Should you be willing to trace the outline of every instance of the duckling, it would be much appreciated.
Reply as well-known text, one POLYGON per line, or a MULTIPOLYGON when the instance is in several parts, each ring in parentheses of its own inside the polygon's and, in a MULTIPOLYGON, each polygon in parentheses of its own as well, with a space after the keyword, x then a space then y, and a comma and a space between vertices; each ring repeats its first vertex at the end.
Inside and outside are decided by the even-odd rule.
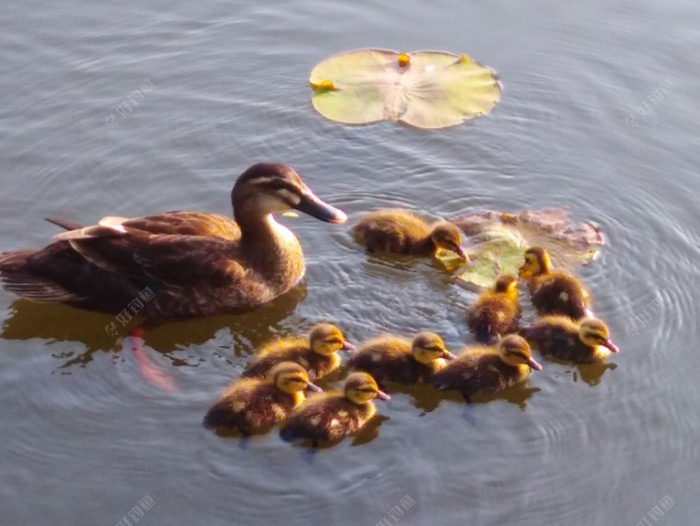
POLYGON ((69 231, 54 236, 54 242, 42 249, 0 253, 0 279, 7 290, 34 301, 65 303, 76 307, 117 314, 138 302, 139 316, 150 322, 252 311, 291 290, 303 279, 305 263, 301 244, 290 230, 275 221, 273 215, 293 208, 326 222, 343 223, 347 219, 345 213, 321 201, 308 187, 293 168, 280 163, 259 163, 248 168, 236 181, 231 194, 234 218, 205 212, 177 211, 137 218, 106 216, 95 225, 86 227, 59 218, 49 221, 69 231))
POLYGON ((575 320, 591 314, 590 310, 591 296, 588 290, 579 279, 567 273, 559 271, 552 271, 550 258, 546 249, 539 247, 531 247, 524 253, 524 263, 519 270, 519 277, 530 281, 528 283, 533 305, 540 315, 559 314, 568 316, 575 320))
POLYGON ((461 391, 466 401, 470 403, 472 395, 479 392, 488 393, 496 393, 527 379, 531 369, 542 370, 542 366, 533 358, 527 341, 518 335, 512 334, 506 336, 500 340, 496 347, 468 347, 434 376, 434 385, 439 389, 452 389, 461 391))
POLYGON ((204 426, 208 428, 225 427, 238 428, 244 436, 283 421, 291 411, 305 400, 304 390, 308 389, 316 391, 322 390, 309 380, 306 370, 298 364, 291 362, 282 362, 273 368, 268 379, 249 378, 236 380, 222 395, 208 411, 203 420, 204 426))
POLYGON ((311 399, 292 411, 280 431, 281 437, 288 442, 301 439, 310 439, 313 443, 313 447, 317 447, 320 440, 336 440, 356 433, 374 416, 376 409, 372 401, 375 397, 384 400, 389 400, 390 396, 380 390, 375 380, 369 374, 362 372, 354 372, 349 375, 344 384, 342 392, 324 393, 311 399))
POLYGON ((244 377, 263 377, 277 364, 284 361, 289 361, 299 363, 305 368, 312 379, 318 379, 330 373, 340 365, 339 350, 353 351, 355 347, 347 341, 339 328, 329 323, 321 323, 314 326, 309 333, 308 338, 285 338, 269 343, 261 349, 248 365, 242 375, 244 377))
POLYGON ((517 279, 509 275, 500 275, 497 280, 492 290, 487 291, 480 296, 474 304, 467 309, 466 317, 470 330, 478 340, 486 342, 492 341, 497 337, 516 331, 521 312, 518 302, 518 284, 517 279))
POLYGON ((443 368, 447 361, 455 358, 446 348, 443 341, 437 334, 430 332, 421 332, 411 341, 395 335, 381 335, 370 339, 363 343, 358 350, 348 361, 348 367, 368 372, 379 382, 391 381, 403 384, 412 384, 430 382, 434 373, 443 368))
POLYGON ((457 226, 447 221, 441 221, 431 224, 421 217, 409 211, 401 209, 384 209, 366 213, 351 229, 351 233, 357 242, 367 247, 369 251, 374 251, 421 256, 434 256, 438 248, 454 252, 465 262, 469 259, 461 246, 461 232, 457 226))
POLYGON ((565 316, 553 315, 543 317, 537 320, 529 327, 523 330, 522 334, 534 348, 538 349, 543 356, 576 363, 591 363, 603 361, 612 353, 618 353, 619 349, 610 338, 609 331, 605 323, 596 318, 585 318, 578 323, 565 316))

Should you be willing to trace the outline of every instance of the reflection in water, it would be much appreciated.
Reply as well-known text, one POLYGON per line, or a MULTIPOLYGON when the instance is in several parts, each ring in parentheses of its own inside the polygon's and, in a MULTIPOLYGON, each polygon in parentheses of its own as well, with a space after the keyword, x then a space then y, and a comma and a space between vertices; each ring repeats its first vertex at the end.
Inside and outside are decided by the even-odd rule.
MULTIPOLYGON (((9 340, 26 340, 38 338, 50 341, 74 341, 84 343, 85 349, 78 353, 63 353, 55 355, 56 359, 65 360, 60 367, 85 366, 92 360, 94 353, 101 351, 117 352, 122 347, 122 341, 135 326, 125 326, 116 338, 107 333, 114 317, 108 314, 86 311, 59 304, 33 302, 18 298, 12 304, 9 315, 3 323, 2 337, 9 340)), ((168 356, 170 352, 192 345, 204 344, 213 338, 219 330, 226 328, 233 334, 235 354, 239 356, 246 354, 241 348, 248 348, 273 337, 279 328, 279 323, 293 314, 297 306, 306 296, 307 286, 303 283, 290 292, 252 313, 223 316, 169 323, 155 327, 145 326, 144 342, 152 349, 167 356, 175 366, 191 365, 179 358, 168 356)))

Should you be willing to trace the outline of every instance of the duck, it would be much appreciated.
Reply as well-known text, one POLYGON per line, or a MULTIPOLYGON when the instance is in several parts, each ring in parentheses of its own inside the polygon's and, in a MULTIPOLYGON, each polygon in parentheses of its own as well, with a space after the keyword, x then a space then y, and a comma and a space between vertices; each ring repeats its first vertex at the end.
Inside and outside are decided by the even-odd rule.
POLYGON ((289 415, 292 409, 300 405, 305 399, 304 390, 320 391, 320 388, 309 380, 306 370, 301 366, 293 362, 283 362, 276 365, 270 373, 269 378, 242 378, 233 382, 207 412, 203 420, 203 425, 207 428, 236 428, 245 436, 249 435, 281 422, 289 415))
POLYGON ((441 336, 431 332, 421 332, 414 337, 412 341, 396 335, 389 334, 376 336, 364 342, 350 358, 347 363, 348 368, 367 372, 380 384, 387 381, 408 385, 419 383, 427 383, 431 381, 434 373, 444 368, 447 361, 455 358, 446 348, 441 336))
POLYGON ((447 389, 460 391, 467 402, 471 402, 471 397, 477 393, 496 393, 526 380, 529 376, 531 370, 541 371, 542 367, 532 356, 529 344, 522 336, 511 334, 500 339, 496 346, 478 346, 468 347, 440 371, 434 375, 434 386, 441 390, 447 389))
POLYGON ((439 221, 431 224, 419 215, 404 209, 381 209, 364 214, 351 228, 351 234, 358 243, 365 246, 370 251, 429 257, 434 256, 439 248, 456 253, 462 261, 467 262, 469 258, 461 245, 462 237, 460 229, 452 223, 447 221, 439 221))
POLYGON ((325 392, 309 399, 301 405, 293 410, 280 429, 280 437, 286 441, 293 441, 307 439, 312 441, 313 447, 317 447, 321 441, 331 441, 338 440, 356 433, 375 415, 376 409, 372 400, 376 398, 383 400, 389 400, 390 396, 379 389, 378 385, 372 376, 364 372, 352 372, 346 379, 341 392, 325 392))
POLYGON ((539 351, 543 356, 580 364, 601 362, 606 360, 611 353, 618 353, 619 349, 612 340, 607 325, 598 318, 589 317, 577 322, 566 316, 556 315, 550 315, 538 319, 529 327, 522 331, 522 335, 527 339, 531 346, 539 351))
POLYGON ((541 247, 531 247, 524 252, 524 264, 519 268, 519 278, 528 280, 528 285, 531 295, 532 302, 539 315, 558 314, 568 316, 576 321, 591 314, 591 294, 581 280, 574 276, 565 272, 551 270, 551 261, 548 251, 541 247))
POLYGON ((312 327, 307 338, 283 338, 272 342, 262 347, 249 363, 241 376, 246 377, 265 377, 276 364, 285 361, 295 362, 303 366, 311 379, 319 379, 337 369, 341 362, 337 351, 344 350, 352 352, 355 348, 350 342, 346 340, 341 330, 332 323, 319 323, 312 327))
POLYGON ((102 218, 96 225, 86 227, 63 219, 48 219, 67 231, 54 236, 54 242, 42 249, 0 253, 0 279, 5 289, 29 300, 64 303, 76 307, 115 314, 130 309, 149 321, 200 317, 251 311, 282 295, 297 285, 304 276, 305 264, 301 245, 292 232, 275 220, 274 215, 292 208, 329 223, 342 224, 348 218, 342 211, 327 204, 316 196, 292 167, 279 163, 258 163, 248 168, 235 182, 231 195, 233 218, 207 212, 177 211, 136 218, 110 216, 102 218))
POLYGON ((497 279, 493 288, 480 295, 476 302, 467 309, 466 318, 470 331, 475 334, 477 340, 488 343, 503 335, 517 331, 521 311, 518 301, 518 280, 510 275, 501 275, 497 279))

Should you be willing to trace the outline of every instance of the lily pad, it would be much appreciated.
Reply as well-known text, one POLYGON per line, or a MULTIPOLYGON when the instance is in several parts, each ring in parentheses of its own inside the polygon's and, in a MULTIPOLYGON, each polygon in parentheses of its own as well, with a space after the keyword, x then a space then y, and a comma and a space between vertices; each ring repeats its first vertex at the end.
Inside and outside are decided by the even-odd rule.
POLYGON ((319 113, 328 119, 348 124, 366 124, 384 120, 400 121, 419 128, 440 128, 457 125, 467 120, 489 113, 500 99, 501 87, 494 72, 466 55, 457 55, 445 52, 423 51, 408 53, 375 49, 365 49, 338 54, 318 64, 311 72, 309 81, 313 91, 312 104, 319 113))
POLYGON ((499 274, 511 274, 517 276, 518 268, 522 265, 524 251, 531 246, 542 246, 548 250, 555 268, 571 271, 596 259, 600 248, 604 243, 604 236, 597 226, 589 222, 572 225, 569 209, 558 208, 535 211, 527 211, 514 215, 505 212, 485 211, 458 217, 452 221, 466 234, 471 261, 458 276, 460 283, 470 288, 491 288, 499 274))

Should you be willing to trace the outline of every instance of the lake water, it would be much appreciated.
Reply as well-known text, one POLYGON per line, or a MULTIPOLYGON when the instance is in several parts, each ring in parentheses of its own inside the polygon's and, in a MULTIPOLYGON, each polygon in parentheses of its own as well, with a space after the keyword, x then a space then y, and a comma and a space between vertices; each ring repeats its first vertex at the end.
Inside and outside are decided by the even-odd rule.
POLYGON ((461 314, 475 295, 455 285, 447 274, 428 263, 409 266, 367 256, 348 239, 347 229, 306 218, 283 219, 303 242, 308 267, 305 285, 258 313, 168 324, 146 333, 148 359, 172 378, 176 392, 164 391, 145 381, 128 342, 104 334, 111 317, 58 306, 31 304, 0 290, 3 325, 0 346, 0 524, 113 526, 125 518, 140 525, 364 525, 389 524, 414 525, 635 525, 645 518, 668 526, 696 524, 700 481, 700 407, 697 298, 699 128, 700 4, 686 0, 665 4, 648 0, 557 5, 542 1, 442 2, 360 0, 353 2, 117 2, 5 2, 0 20, 0 180, 0 251, 43 246, 57 230, 41 218, 58 215, 88 224, 105 215, 137 215, 184 208, 230 214, 229 191, 236 177, 253 162, 276 159, 294 166, 318 195, 355 217, 378 206, 406 206, 439 218, 490 208, 510 211, 568 205, 575 219, 599 223, 609 240, 598 261, 580 270, 594 292, 596 312, 607 321, 621 350, 605 371, 583 371, 551 363, 530 379, 531 396, 518 404, 501 399, 476 405, 468 421, 457 398, 440 401, 427 390, 398 393, 378 410, 385 418, 358 438, 318 452, 312 462, 274 433, 251 441, 247 448, 200 427, 207 406, 240 371, 257 344, 277 335, 301 332, 318 320, 336 321, 355 342, 380 329, 408 333, 426 328, 439 332, 454 351, 471 341, 461 314), (333 53, 361 47, 462 52, 495 69, 504 85, 503 99, 490 116, 444 131, 420 131, 392 123, 351 128, 324 120, 309 105, 308 71, 333 53), (125 117, 116 108, 145 82, 151 92, 125 117))

